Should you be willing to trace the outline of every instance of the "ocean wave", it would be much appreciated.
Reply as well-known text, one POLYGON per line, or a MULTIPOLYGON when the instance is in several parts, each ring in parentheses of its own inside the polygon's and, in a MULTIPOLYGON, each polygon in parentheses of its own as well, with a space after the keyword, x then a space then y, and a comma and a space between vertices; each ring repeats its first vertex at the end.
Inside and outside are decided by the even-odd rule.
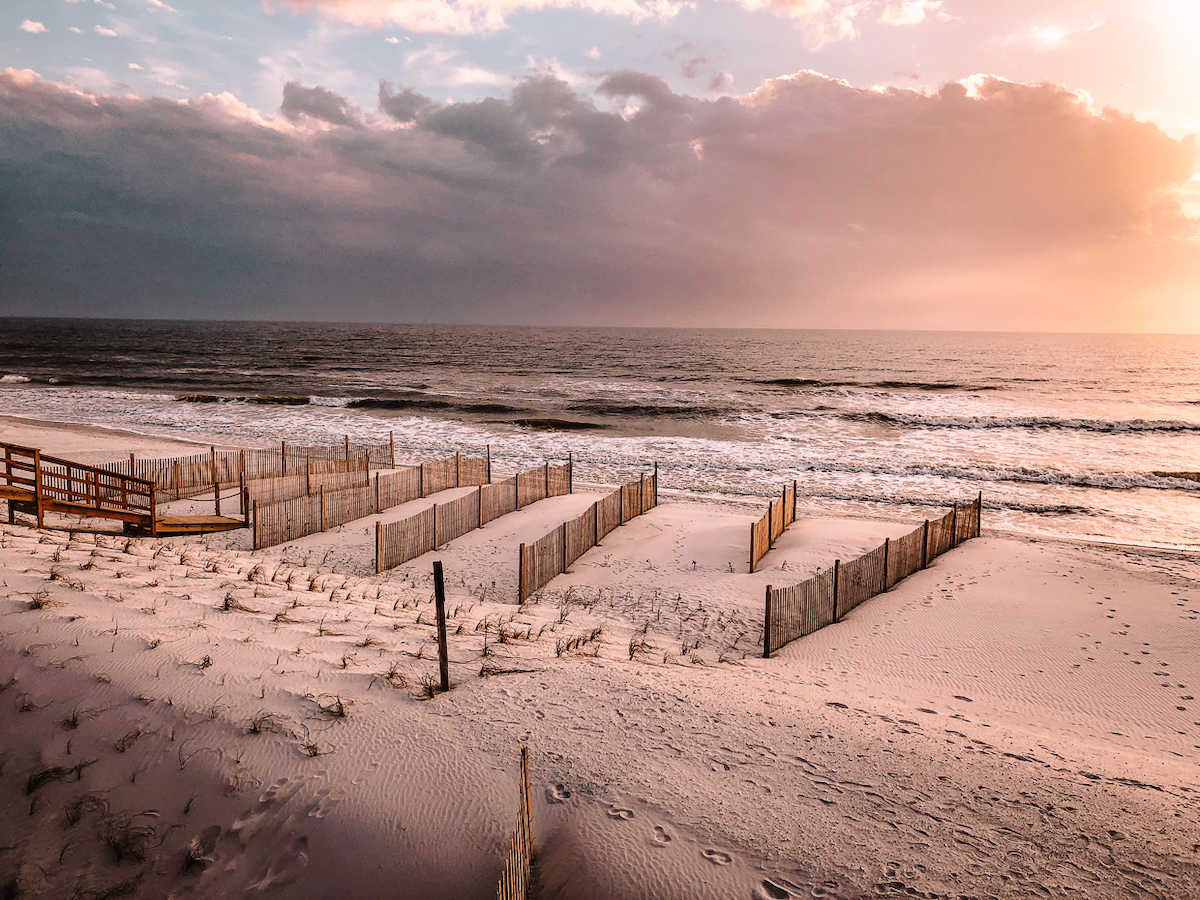
MULTIPOLYGON (((1105 433, 1164 432, 1200 432, 1200 422, 1177 420, 1149 420, 1145 419, 1115 420, 1073 418, 1061 418, 1050 416, 968 416, 962 417, 932 416, 876 411, 859 412, 837 412, 837 416, 845 420, 920 428, 964 429, 969 430, 1004 429, 1078 431, 1105 433)), ((795 414, 777 413, 774 418, 787 418, 795 414)))
POLYGON ((600 416, 639 417, 649 418, 668 417, 708 418, 729 414, 733 410, 708 406, 668 405, 658 404, 618 403, 602 401, 588 401, 568 405, 567 409, 576 412, 600 416))
POLYGON ((0 384, 14 384, 31 383, 33 379, 26 376, 11 374, 5 374, 0 377, 0 384))
POLYGON ((1001 385, 963 384, 952 382, 933 382, 893 380, 863 381, 831 380, 807 378, 771 378, 769 379, 746 379, 750 383, 770 387, 829 389, 854 389, 937 392, 976 392, 1002 390, 1001 385))

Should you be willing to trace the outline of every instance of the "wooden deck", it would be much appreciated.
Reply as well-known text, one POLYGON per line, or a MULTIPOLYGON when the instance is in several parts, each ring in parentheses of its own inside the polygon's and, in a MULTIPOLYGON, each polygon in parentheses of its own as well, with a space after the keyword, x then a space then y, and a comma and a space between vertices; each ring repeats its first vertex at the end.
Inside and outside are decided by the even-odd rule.
POLYGON ((206 516, 161 516, 157 511, 154 482, 120 474, 68 460, 45 456, 38 449, 0 443, 4 458, 0 463, 0 500, 8 501, 8 521, 13 523, 15 511, 36 516, 38 527, 43 527, 45 512, 94 518, 104 518, 123 522, 127 531, 155 536, 221 532, 246 527, 245 520, 216 515, 206 516))

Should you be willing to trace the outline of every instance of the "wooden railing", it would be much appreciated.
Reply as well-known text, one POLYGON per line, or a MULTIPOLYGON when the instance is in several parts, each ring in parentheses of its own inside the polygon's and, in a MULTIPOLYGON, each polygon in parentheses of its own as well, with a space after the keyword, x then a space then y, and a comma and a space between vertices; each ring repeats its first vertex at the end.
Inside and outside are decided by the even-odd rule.
POLYGON ((758 563, 773 546, 775 541, 795 519, 796 511, 796 481, 792 485, 784 488, 779 500, 770 502, 766 514, 751 526, 750 543, 749 571, 753 573, 758 563))
POLYGON ((10 520, 14 504, 28 503, 36 513, 38 528, 43 526, 45 512, 49 511, 111 518, 147 526, 155 533, 155 487, 154 482, 43 454, 38 449, 0 443, 4 456, 0 474, 0 492, 9 502, 10 520))

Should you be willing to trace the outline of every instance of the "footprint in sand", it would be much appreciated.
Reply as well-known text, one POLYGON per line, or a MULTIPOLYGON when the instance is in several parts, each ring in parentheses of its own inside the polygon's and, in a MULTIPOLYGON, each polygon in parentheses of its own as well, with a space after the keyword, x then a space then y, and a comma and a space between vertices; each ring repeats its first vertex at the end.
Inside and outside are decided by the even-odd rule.
POLYGON ((546 796, 549 803, 563 803, 571 797, 571 791, 562 784, 555 784, 547 787, 546 792, 546 796))
POLYGON ((728 854, 718 850, 712 849, 706 849, 702 852, 702 856, 713 864, 721 866, 727 865, 732 861, 732 857, 728 854))
POLYGON ((672 837, 662 826, 655 826, 653 835, 653 839, 656 844, 664 846, 672 841, 672 837))
POLYGON ((607 812, 608 816, 611 818, 623 820, 629 820, 634 818, 634 812, 625 808, 621 808, 614 805, 607 812))
POLYGON ((960 695, 954 695, 954 699, 965 702, 973 702, 972 698, 966 696, 960 695))

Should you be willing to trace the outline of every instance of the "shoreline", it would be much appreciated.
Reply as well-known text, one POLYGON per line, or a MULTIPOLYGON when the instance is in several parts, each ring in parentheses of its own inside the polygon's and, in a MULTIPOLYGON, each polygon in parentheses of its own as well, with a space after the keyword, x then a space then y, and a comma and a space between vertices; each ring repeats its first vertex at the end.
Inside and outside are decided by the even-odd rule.
MULTIPOLYGON (((541 897, 574 900, 835 896, 1028 896, 1029 885, 1099 897, 1200 893, 1200 803, 1200 709, 1191 698, 1200 684, 1200 558, 1184 552, 987 532, 846 616, 764 660, 755 656, 764 584, 788 584, 910 528, 912 524, 831 515, 798 518, 753 575, 725 570, 741 557, 749 523, 762 512, 662 493, 662 505, 615 531, 523 608, 515 605, 515 547, 571 517, 593 498, 585 491, 531 505, 378 577, 366 569, 370 518, 256 553, 216 539, 128 539, 110 533, 0 525, 2 718, 0 820, 19 843, 0 853, 0 875, 34 897, 108 888, 138 876, 138 896, 491 898, 516 811, 516 745, 529 745, 541 897), (446 566, 453 690, 425 700, 421 680, 434 671, 429 563, 436 556, 446 566), (143 860, 116 858, 101 836, 123 821, 142 837, 143 860), (73 804, 88 796, 76 825, 63 829, 73 804), (26 793, 36 773, 66 772, 26 793)), ((69 443, 99 436, 54 422, 46 437, 69 443)))

